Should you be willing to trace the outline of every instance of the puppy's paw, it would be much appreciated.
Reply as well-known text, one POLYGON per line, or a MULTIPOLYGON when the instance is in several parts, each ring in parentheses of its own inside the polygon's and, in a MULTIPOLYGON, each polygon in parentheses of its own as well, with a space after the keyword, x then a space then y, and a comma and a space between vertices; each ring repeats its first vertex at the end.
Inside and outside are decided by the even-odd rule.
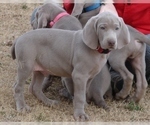
POLYGON ((59 103, 59 101, 55 100, 47 99, 49 100, 44 101, 44 104, 51 107, 57 106, 59 103))
POLYGON ((20 113, 27 113, 25 112, 29 113, 31 110, 31 108, 27 105, 26 104, 23 106, 17 106, 17 111, 20 113))
POLYGON ((105 104, 103 105, 98 105, 98 107, 102 107, 104 110, 109 111, 109 107, 105 104))
POLYGON ((139 99, 134 96, 132 97, 130 97, 126 98, 126 102, 132 103, 130 102, 139 103, 140 101, 140 99, 139 99))
POLYGON ((80 122, 84 122, 89 120, 89 118, 87 114, 79 114, 81 115, 77 115, 75 116, 74 114, 74 117, 75 121, 80 122))
POLYGON ((117 100, 125 99, 128 95, 129 94, 126 94, 121 91, 118 93, 116 93, 115 98, 117 100))
POLYGON ((74 117, 75 121, 80 122, 84 122, 89 120, 89 116, 85 113, 81 111, 77 110, 74 112, 74 117))
POLYGON ((105 102, 106 101, 98 101, 100 102, 96 102, 96 104, 100 109, 101 107, 107 111, 109 111, 109 108, 105 102))
POLYGON ((56 100, 53 100, 51 106, 54 106, 59 105, 60 101, 56 100))

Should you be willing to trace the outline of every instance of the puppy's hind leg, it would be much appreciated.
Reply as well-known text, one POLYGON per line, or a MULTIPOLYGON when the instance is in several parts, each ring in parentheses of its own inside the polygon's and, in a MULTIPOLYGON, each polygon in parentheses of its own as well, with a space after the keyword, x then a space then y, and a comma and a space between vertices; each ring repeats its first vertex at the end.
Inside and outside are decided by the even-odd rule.
POLYGON ((16 103, 16 107, 18 112, 24 112, 28 111, 26 112, 30 111, 30 109, 28 105, 26 105, 24 98, 24 93, 23 95, 24 91, 24 87, 23 89, 25 82, 25 80, 28 78, 32 71, 32 62, 29 62, 29 61, 25 63, 19 63, 18 61, 19 66, 18 64, 17 75, 17 81, 15 85, 14 86, 14 96, 16 103))
POLYGON ((43 92, 42 89, 42 83, 44 79, 44 75, 40 72, 39 71, 35 71, 34 73, 33 71, 33 76, 31 85, 32 85, 30 89, 31 90, 32 88, 32 91, 31 91, 33 95, 37 97, 38 99, 38 100, 42 101, 45 105, 50 106, 52 106, 58 103, 58 101, 54 100, 52 100, 46 97, 43 92))
POLYGON ((124 82, 122 90, 118 93, 116 95, 116 99, 124 99, 129 95, 132 88, 133 80, 133 74, 129 72, 127 68, 123 65, 122 66, 119 70, 118 68, 118 70, 121 75, 123 78, 124 82))
POLYGON ((145 58, 145 53, 143 52, 144 54, 141 56, 140 56, 135 59, 134 60, 132 63, 133 68, 134 66, 136 77, 136 88, 135 95, 129 99, 129 101, 133 101, 137 103, 143 98, 146 92, 146 87, 147 89, 148 84, 146 80, 145 73, 145 60, 144 56, 145 58))
POLYGON ((53 81, 53 77, 55 77, 50 75, 46 77, 45 77, 42 84, 43 84, 42 87, 43 92, 46 92, 48 88, 52 85, 53 81))

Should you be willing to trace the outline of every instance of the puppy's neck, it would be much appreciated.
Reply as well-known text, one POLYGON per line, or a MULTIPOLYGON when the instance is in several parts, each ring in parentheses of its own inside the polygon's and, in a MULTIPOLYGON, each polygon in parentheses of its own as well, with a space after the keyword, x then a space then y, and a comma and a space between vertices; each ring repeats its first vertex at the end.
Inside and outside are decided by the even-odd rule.
POLYGON ((70 15, 66 12, 62 12, 56 16, 54 20, 53 20, 49 23, 50 27, 54 27, 52 26, 56 24, 54 23, 57 23, 62 17, 70 15))
POLYGON ((52 9, 50 10, 52 10, 51 15, 51 20, 54 20, 57 16, 58 15, 63 12, 65 12, 65 10, 64 10, 60 7, 58 5, 54 5, 52 9))

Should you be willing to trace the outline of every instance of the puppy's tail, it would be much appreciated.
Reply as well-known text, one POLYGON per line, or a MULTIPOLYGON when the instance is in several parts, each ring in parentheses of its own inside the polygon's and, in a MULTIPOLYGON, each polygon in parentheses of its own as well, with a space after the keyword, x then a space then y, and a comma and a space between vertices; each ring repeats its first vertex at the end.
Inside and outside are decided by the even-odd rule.
POLYGON ((132 38, 133 35, 135 37, 133 38, 140 41, 138 42, 142 42, 147 44, 150 45, 150 38, 147 38, 149 37, 145 35, 134 28, 128 25, 128 28, 130 32, 132 38))
POLYGON ((16 59, 15 50, 15 46, 17 39, 13 42, 13 44, 11 48, 11 56, 14 61, 16 59))
POLYGON ((149 46, 150 44, 150 38, 148 36, 144 36, 146 37, 144 43, 148 44, 149 46))

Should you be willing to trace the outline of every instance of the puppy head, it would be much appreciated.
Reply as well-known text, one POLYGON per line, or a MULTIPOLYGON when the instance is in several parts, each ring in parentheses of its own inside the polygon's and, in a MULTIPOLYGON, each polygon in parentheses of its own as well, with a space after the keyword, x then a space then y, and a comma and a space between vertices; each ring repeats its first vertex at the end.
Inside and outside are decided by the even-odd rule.
POLYGON ((55 3, 45 3, 45 4, 38 8, 36 12, 34 22, 32 26, 33 26, 33 29, 42 28, 46 28, 48 27, 49 29, 49 22, 52 21, 59 12, 64 11, 60 6, 58 3, 58 5, 55 3))
POLYGON ((48 3, 43 5, 37 10, 36 15, 36 19, 35 19, 37 22, 37 28, 46 28, 48 26, 48 22, 52 19, 50 19, 51 12, 48 10, 51 10, 51 4, 48 3))
POLYGON ((127 27, 121 18, 118 17, 112 13, 108 12, 104 12, 100 14, 97 14, 99 15, 93 17, 88 21, 83 30, 83 39, 84 43, 92 49, 96 49, 99 45, 102 49, 114 50, 112 49, 120 49, 130 42, 130 37, 129 32, 127 27))
POLYGON ((48 20, 47 19, 46 12, 45 14, 43 8, 42 10, 43 6, 41 6, 36 8, 35 8, 32 14, 31 19, 31 26, 34 28, 32 29, 45 28, 47 27, 48 20))

